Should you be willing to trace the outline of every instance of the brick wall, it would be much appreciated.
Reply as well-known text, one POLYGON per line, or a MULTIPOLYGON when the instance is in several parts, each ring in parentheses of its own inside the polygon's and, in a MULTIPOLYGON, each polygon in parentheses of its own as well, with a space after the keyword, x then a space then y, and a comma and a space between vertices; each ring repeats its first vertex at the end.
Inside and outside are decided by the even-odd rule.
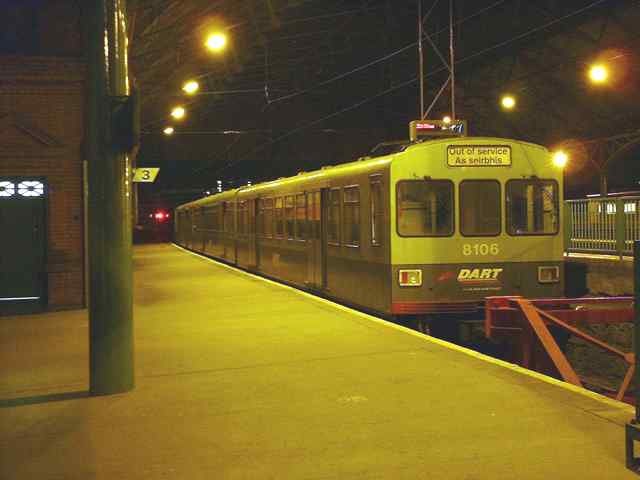
POLYGON ((84 134, 85 82, 85 64, 78 58, 6 56, 0 56, 0 176, 34 176, 46 178, 49 187, 48 208, 47 274, 49 309, 81 306, 84 302, 84 223, 82 161, 82 141, 84 134))

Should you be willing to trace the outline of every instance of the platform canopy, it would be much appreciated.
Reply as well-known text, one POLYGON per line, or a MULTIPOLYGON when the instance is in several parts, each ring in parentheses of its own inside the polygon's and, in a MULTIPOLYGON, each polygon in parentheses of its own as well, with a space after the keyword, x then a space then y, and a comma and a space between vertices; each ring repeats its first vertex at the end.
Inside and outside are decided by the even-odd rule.
MULTIPOLYGON (((408 122, 419 117, 417 33, 417 2, 322 0, 193 0, 188 2, 168 0, 129 0, 132 70, 143 92, 143 130, 147 132, 140 160, 163 150, 159 158, 183 161, 179 170, 166 176, 176 185, 209 187, 219 178, 267 179, 358 157, 379 141, 406 139, 408 122), (205 48, 206 35, 214 31, 226 34, 226 48, 214 53, 205 48), (187 110, 184 120, 170 122, 169 111, 179 103, 187 110), (188 97, 181 90, 187 80, 197 80, 200 94, 188 97), (161 132, 171 123, 175 130, 169 146, 161 132)), ((469 134, 518 138, 550 146, 609 138, 621 134, 635 134, 640 116, 636 25, 640 19, 640 6, 636 1, 592 0, 525 2, 512 0, 463 2, 453 1, 456 115, 468 121, 469 134), (595 84, 588 78, 589 68, 595 63, 607 65, 609 75, 603 84, 595 84), (499 102, 506 93, 515 98, 515 108, 505 111, 499 102)), ((423 0, 425 105, 429 105, 450 74, 442 60, 449 57, 449 0, 423 0)), ((574 165, 575 178, 588 179, 595 175, 592 161, 603 162, 611 150, 591 152, 589 145, 574 165)), ((450 90, 447 85, 428 116, 437 119, 451 114, 450 90)))

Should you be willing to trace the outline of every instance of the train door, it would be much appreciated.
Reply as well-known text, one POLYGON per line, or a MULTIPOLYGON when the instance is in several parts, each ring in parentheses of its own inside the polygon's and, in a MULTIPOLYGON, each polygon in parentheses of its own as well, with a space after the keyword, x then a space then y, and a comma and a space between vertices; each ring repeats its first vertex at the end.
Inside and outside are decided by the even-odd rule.
POLYGON ((325 259, 324 248, 325 250, 324 231, 325 231, 322 212, 322 192, 320 190, 307 193, 308 242, 307 240, 308 252, 307 284, 313 288, 322 289, 326 287, 325 259))

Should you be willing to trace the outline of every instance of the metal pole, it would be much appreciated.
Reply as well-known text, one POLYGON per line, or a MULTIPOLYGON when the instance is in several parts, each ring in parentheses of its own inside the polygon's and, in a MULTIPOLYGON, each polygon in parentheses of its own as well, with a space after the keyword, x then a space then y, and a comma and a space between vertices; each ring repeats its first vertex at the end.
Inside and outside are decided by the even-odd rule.
POLYGON ((453 0, 450 0, 449 10, 450 24, 450 40, 449 44, 450 56, 450 71, 451 93, 451 119, 454 120, 456 119, 455 103, 455 72, 454 47, 453 43, 454 39, 453 20, 453 0))
POLYGON ((126 54, 126 15, 125 0, 90 0, 85 3, 87 16, 86 26, 88 74, 87 147, 89 195, 88 202, 88 241, 90 286, 89 293, 90 391, 92 395, 112 394, 130 390, 134 387, 133 348, 131 213, 131 167, 129 157, 117 147, 113 133, 113 109, 116 97, 121 98, 129 94, 126 54))
POLYGON ((640 458, 636 457, 634 445, 640 440, 640 397, 637 386, 640 385, 640 307, 638 299, 640 298, 640 241, 635 241, 633 250, 634 258, 634 292, 635 296, 634 307, 635 311, 634 322, 634 334, 633 338, 635 361, 634 383, 635 385, 635 417, 625 426, 625 447, 626 467, 636 473, 640 473, 640 458))
POLYGON ((634 337, 635 369, 634 377, 635 391, 635 401, 636 405, 635 412, 635 422, 636 424, 640 423, 640 396, 638 393, 638 387, 640 384, 640 302, 637 300, 640 299, 640 241, 635 241, 633 250, 634 258, 634 292, 635 296, 634 307, 635 312, 634 321, 634 337))
POLYGON ((419 74, 420 80, 419 84, 420 96, 420 118, 423 119, 424 117, 424 70, 423 47, 423 30, 422 7, 422 0, 418 0, 418 43, 419 65, 419 74))
POLYGON ((606 167, 604 167, 600 172, 600 195, 605 198, 608 194, 608 187, 607 176, 606 167))

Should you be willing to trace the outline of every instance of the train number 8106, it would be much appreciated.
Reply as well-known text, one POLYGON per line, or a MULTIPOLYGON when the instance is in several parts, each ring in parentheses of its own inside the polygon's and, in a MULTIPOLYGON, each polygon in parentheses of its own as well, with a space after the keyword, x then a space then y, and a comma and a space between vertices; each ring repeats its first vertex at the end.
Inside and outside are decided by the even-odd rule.
POLYGON ((463 245, 462 252, 464 256, 469 256, 473 255, 478 256, 498 255, 500 252, 498 243, 465 243, 463 245))

